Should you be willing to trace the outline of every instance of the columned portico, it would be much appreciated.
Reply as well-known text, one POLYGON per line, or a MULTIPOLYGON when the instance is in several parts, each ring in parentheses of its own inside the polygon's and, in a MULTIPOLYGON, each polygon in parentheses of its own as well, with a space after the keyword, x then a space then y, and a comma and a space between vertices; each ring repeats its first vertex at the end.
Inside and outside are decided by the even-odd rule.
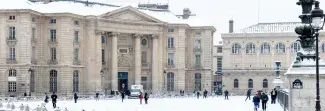
POLYGON ((118 69, 118 64, 117 59, 118 61, 117 52, 117 37, 121 34, 117 33, 113 33, 111 34, 112 38, 112 59, 110 60, 112 60, 111 64, 112 62, 111 67, 112 67, 111 70, 111 86, 112 90, 116 91, 117 89, 118 91, 118 73, 117 75, 118 69))
POLYGON ((141 85, 141 69, 142 71, 141 62, 141 45, 140 40, 142 39, 140 39, 142 35, 137 34, 133 34, 134 40, 135 54, 134 52, 135 56, 135 68, 134 66, 135 70, 135 85, 141 85))
POLYGON ((152 35, 152 91, 158 91, 159 86, 158 73, 158 50, 157 52, 158 48, 158 35, 152 35))

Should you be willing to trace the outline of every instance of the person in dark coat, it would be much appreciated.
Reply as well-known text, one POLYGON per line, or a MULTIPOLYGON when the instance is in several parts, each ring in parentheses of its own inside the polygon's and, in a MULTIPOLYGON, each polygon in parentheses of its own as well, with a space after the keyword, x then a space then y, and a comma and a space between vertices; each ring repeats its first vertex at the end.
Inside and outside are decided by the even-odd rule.
POLYGON ((245 100, 246 102, 247 99, 251 100, 250 95, 251 97, 251 89, 248 89, 246 96, 247 96, 245 100))
POLYGON ((260 99, 258 95, 258 94, 257 92, 253 98, 254 107, 254 111, 257 111, 259 107, 260 99))
POLYGON ((268 101, 269 97, 268 99, 268 95, 267 95, 263 92, 261 96, 262 103, 262 107, 263 111, 267 110, 266 109, 266 105, 268 101))
POLYGON ((46 92, 45 94, 45 98, 44 102, 47 103, 49 102, 49 99, 48 101, 49 97, 46 92))
POLYGON ((276 102, 277 92, 275 88, 271 91, 271 104, 275 104, 276 102))
POLYGON ((145 104, 148 104, 149 95, 146 91, 144 96, 145 104))
POLYGON ((204 92, 204 98, 207 98, 208 91, 206 89, 204 92))
POLYGON ((121 93, 122 101, 122 103, 125 97, 125 92, 123 90, 121 93))
POLYGON ((96 97, 95 95, 96 101, 99 101, 99 92, 96 92, 96 97))
POLYGON ((229 100, 228 97, 229 92, 226 90, 224 91, 225 97, 225 101, 226 99, 229 100))
POLYGON ((199 99, 200 93, 201 92, 197 91, 197 99, 199 99))
POLYGON ((54 91, 53 94, 51 96, 52 101, 53 105, 53 108, 56 108, 57 96, 54 91))
POLYGON ((77 103, 77 99, 78 99, 77 93, 74 93, 74 97, 75 103, 77 103))

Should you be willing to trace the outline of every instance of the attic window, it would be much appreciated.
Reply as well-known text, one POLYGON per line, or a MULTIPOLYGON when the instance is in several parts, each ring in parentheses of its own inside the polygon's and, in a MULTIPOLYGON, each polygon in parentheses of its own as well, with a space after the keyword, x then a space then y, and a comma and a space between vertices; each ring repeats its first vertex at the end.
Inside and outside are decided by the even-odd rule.
POLYGON ((172 28, 168 28, 168 32, 174 32, 174 29, 172 28))
POLYGON ((56 24, 56 19, 51 19, 50 22, 50 24, 56 24))
POLYGON ((10 15, 12 16, 9 16, 9 20, 15 20, 15 16, 14 15, 10 15))
POLYGON ((74 21, 75 26, 76 25, 79 25, 79 21, 74 21))

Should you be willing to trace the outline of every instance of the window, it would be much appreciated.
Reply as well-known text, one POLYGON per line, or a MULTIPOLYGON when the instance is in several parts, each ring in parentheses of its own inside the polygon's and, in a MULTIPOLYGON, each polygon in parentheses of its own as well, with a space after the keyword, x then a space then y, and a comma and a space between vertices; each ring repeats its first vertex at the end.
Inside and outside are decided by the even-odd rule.
POLYGON ((17 71, 14 69, 10 69, 9 72, 9 77, 16 77, 17 75, 17 71))
POLYGON ((238 79, 234 79, 234 88, 239 88, 239 83, 238 79))
POLYGON ((222 74, 222 57, 217 57, 217 74, 222 74))
POLYGON ((15 40, 16 39, 15 36, 15 27, 9 27, 9 40, 15 40))
POLYGON ((56 40, 56 31, 57 30, 54 29, 50 30, 50 38, 51 42, 55 42, 56 40))
POLYGON ((50 87, 49 92, 57 92, 57 71, 55 70, 51 70, 50 73, 50 79, 49 77, 50 81, 50 87))
POLYGON ((261 53, 267 54, 265 53, 270 53, 270 45, 267 43, 263 43, 261 47, 261 53))
POLYGON ((201 66, 201 55, 195 55, 195 63, 197 67, 201 66))
POLYGON ((217 53, 222 53, 222 47, 217 47, 217 53))
POLYGON ((198 50, 202 49, 201 48, 201 40, 195 40, 195 48, 198 50))
POLYGON ((56 59, 56 48, 52 48, 50 49, 51 53, 50 51, 51 55, 52 56, 50 56, 52 61, 55 61, 56 59))
POLYGON ((168 66, 170 66, 174 65, 174 53, 168 53, 168 66))
POLYGON ((252 43, 250 43, 246 45, 246 53, 252 53, 250 54, 255 53, 255 45, 252 43))
POLYGON ((168 32, 174 32, 174 29, 172 28, 168 28, 168 32))
POLYGON ((201 74, 199 73, 195 73, 195 90, 197 91, 201 91, 201 74))
POLYGON ((104 64, 105 60, 105 51, 106 50, 102 49, 102 61, 104 64))
POLYGON ((324 43, 321 45, 322 49, 321 47, 322 52, 325 52, 325 43, 324 43))
POLYGON ((174 38, 173 37, 169 37, 168 40, 168 48, 174 48, 174 38))
POLYGON ((174 73, 172 72, 168 72, 167 75, 167 91, 174 91, 174 73))
POLYGON ((74 60, 78 60, 79 58, 79 49, 77 48, 75 49, 74 50, 74 60))
POLYGON ((79 92, 79 73, 76 69, 73 73, 73 92, 79 92))
POLYGON ((11 81, 9 82, 8 83, 8 92, 16 92, 17 86, 16 82, 15 81, 11 81))
POLYGON ((74 21, 75 26, 76 25, 79 25, 79 21, 74 21))
POLYGON ((9 51, 9 60, 16 60, 15 57, 15 47, 14 46, 10 46, 9 51))
POLYGON ((147 77, 141 77, 141 85, 142 85, 144 90, 147 90, 147 86, 146 88, 147 84, 147 77))
POLYGON ((9 20, 15 20, 15 16, 14 15, 10 15, 12 16, 9 16, 9 20))
POLYGON ((268 88, 268 80, 267 79, 263 79, 263 88, 268 88))
POLYGON ((32 22, 36 22, 36 18, 34 16, 31 20, 32 22))
POLYGON ((56 24, 56 19, 51 19, 50 22, 50 24, 56 24))
POLYGON ((105 39, 103 35, 101 37, 101 43, 105 43, 105 39))
POLYGON ((75 31, 74 34, 74 42, 78 42, 79 40, 79 31, 75 31))
POLYGON ((299 42, 296 42, 292 44, 291 47, 291 52, 298 52, 299 51, 301 47, 299 42))
POLYGON ((141 58, 142 62, 143 63, 147 63, 147 52, 144 51, 143 50, 141 56, 143 57, 141 58))
POLYGON ((32 28, 32 38, 35 38, 36 32, 36 28, 32 28))
POLYGON ((35 71, 33 70, 31 70, 30 75, 30 86, 29 89, 30 87, 30 92, 35 92, 35 71))
POLYGON ((248 81, 248 88, 251 89, 253 88, 253 81, 254 80, 250 79, 248 81))
POLYGON ((285 53, 285 45, 283 43, 279 43, 277 44, 276 45, 276 49, 277 53, 285 53))
POLYGON ((241 49, 241 46, 238 44, 234 44, 232 47, 232 53, 235 54, 239 54, 241 49))

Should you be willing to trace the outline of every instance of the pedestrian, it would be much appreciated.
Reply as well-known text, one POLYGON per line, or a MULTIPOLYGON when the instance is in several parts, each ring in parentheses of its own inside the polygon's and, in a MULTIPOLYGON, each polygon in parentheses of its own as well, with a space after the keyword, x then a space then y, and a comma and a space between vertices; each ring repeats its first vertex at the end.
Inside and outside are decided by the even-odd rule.
POLYGON ((20 108, 20 111, 24 111, 24 105, 22 103, 19 108, 20 108))
POLYGON ((259 107, 260 99, 258 95, 258 94, 257 92, 253 98, 254 107, 254 111, 257 111, 259 107))
POLYGON ((267 95, 263 92, 261 96, 262 104, 262 110, 265 111, 266 109, 266 105, 268 101, 269 97, 268 99, 268 95, 267 95))
POLYGON ((145 101, 145 104, 148 104, 149 95, 146 91, 144 97, 145 101))
POLYGON ((121 93, 122 101, 122 103, 125 97, 125 92, 123 90, 121 93))
POLYGON ((245 100, 246 102, 247 99, 251 100, 250 95, 251 97, 251 89, 248 89, 246 96, 247 96, 245 100))
POLYGON ((229 93, 226 89, 224 92, 225 96, 225 100, 229 100, 228 95, 229 93))
POLYGON ((271 104, 275 104, 276 102, 277 92, 275 87, 271 92, 271 104))
POLYGON ((197 91, 197 99, 199 99, 200 93, 201 92, 197 91))
POLYGON ((44 102, 47 103, 50 101, 48 100, 49 98, 46 92, 45 94, 45 98, 44 102))
POLYGON ((141 91, 139 96, 140 102, 140 104, 142 104, 142 100, 144 97, 143 98, 143 93, 141 91))
POLYGON ((96 92, 96 97, 95 95, 96 101, 99 101, 99 92, 96 92))
POLYGON ((11 109, 14 111, 15 110, 15 106, 12 102, 11 109))
POLYGON ((74 100, 76 104, 77 102, 78 97, 77 93, 74 93, 74 100))
POLYGON ((54 108, 56 108, 57 96, 54 91, 53 94, 51 96, 53 107, 54 108))

